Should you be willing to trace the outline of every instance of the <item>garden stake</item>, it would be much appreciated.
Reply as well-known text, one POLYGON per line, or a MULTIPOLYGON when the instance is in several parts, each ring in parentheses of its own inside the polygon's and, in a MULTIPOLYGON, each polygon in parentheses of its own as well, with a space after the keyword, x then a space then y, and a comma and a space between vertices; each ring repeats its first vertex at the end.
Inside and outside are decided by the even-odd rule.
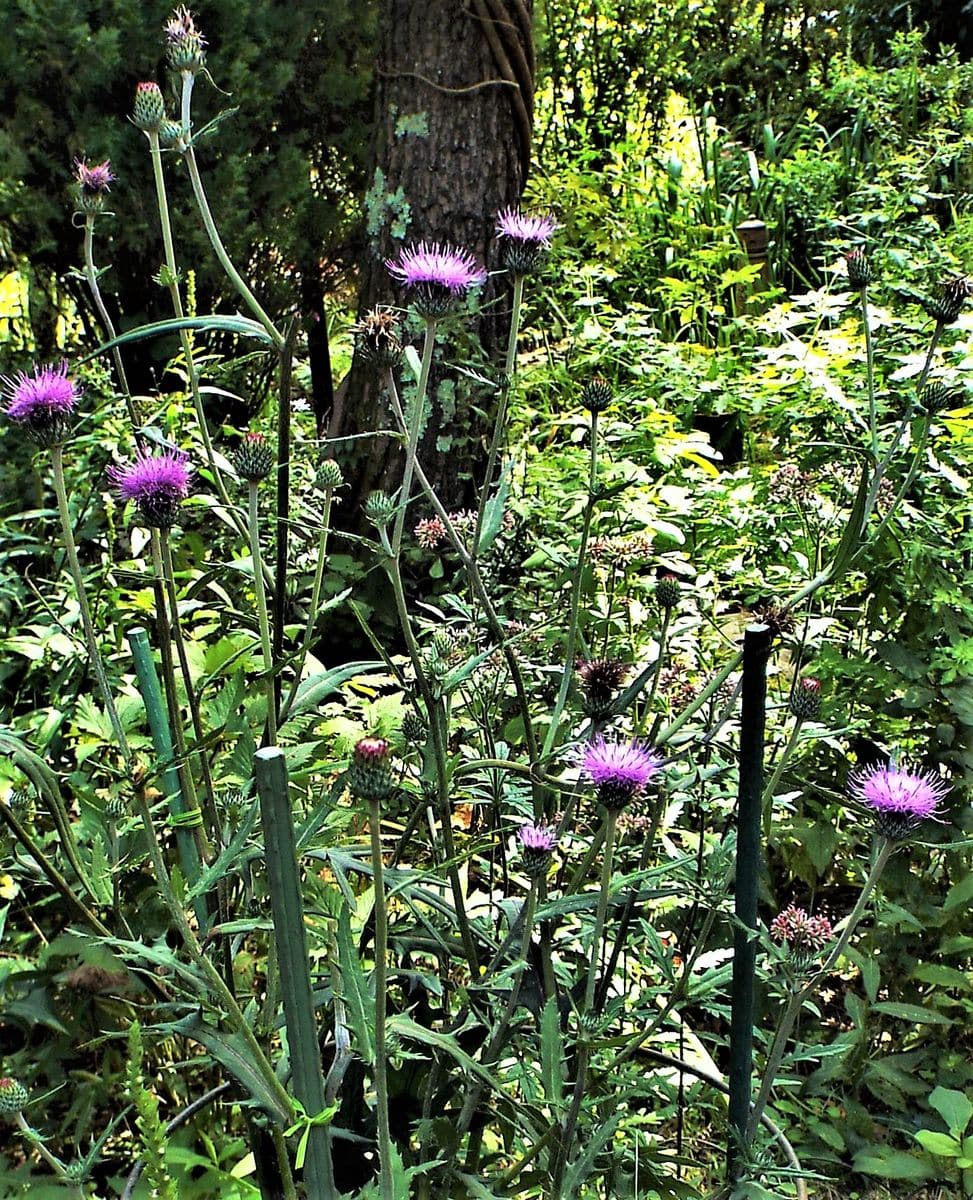
MULTIPOLYGON (((133 627, 126 635, 133 657, 139 689, 145 707, 154 748, 161 770, 162 785, 169 802, 170 820, 174 830, 183 872, 188 882, 193 885, 199 878, 202 851, 195 840, 202 834, 199 809, 188 807, 183 796, 178 773, 174 764, 173 741, 161 688, 151 653, 147 631, 142 627, 133 627)), ((208 921, 202 899, 198 897, 194 906, 198 918, 204 927, 208 921)))
POLYGON ((311 983, 300 874, 290 804, 285 756, 278 747, 266 747, 255 752, 254 769, 264 835, 266 862, 294 1092, 311 1124, 307 1131, 307 1152, 305 1175, 308 1194, 314 1200, 329 1200, 337 1196, 333 1177, 329 1129, 319 1121, 326 1110, 325 1089, 311 983))
POLYGON ((766 704, 766 671, 773 631, 764 624, 749 625, 744 636, 739 765, 739 789, 735 884, 735 921, 732 980, 729 1082, 729 1132, 727 1148, 727 1181, 732 1184, 745 1164, 746 1140, 751 1101, 753 1034, 755 1011, 755 974, 758 882, 761 868, 760 832, 766 704))

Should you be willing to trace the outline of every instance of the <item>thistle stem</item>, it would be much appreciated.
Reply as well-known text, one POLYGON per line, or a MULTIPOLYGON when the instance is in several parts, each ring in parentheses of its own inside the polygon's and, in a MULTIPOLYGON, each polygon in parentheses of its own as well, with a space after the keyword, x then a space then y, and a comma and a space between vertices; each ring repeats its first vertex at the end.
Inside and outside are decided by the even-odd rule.
POLYGON ((580 603, 587 548, 596 500, 598 439, 598 412, 592 412, 591 417, 588 498, 585 508, 577 564, 573 578, 563 672, 559 690, 541 752, 541 761, 546 761, 555 743, 572 680, 575 648, 577 643, 580 603))
POLYGON ((380 1170, 380 1194, 383 1200, 396 1200, 392 1172, 392 1150, 389 1120, 386 1051, 386 986, 386 963, 388 944, 388 928, 384 881, 384 869, 381 839, 381 814, 379 800, 370 800, 370 836, 373 879, 375 927, 375 967, 374 971, 375 1009, 374 1017, 376 1113, 380 1170))
POLYGON ((225 248, 212 215, 198 169, 191 137, 191 98, 194 82, 193 72, 182 71, 181 116, 185 144, 184 157, 188 170, 196 203, 206 232, 214 252, 224 271, 258 321, 265 329, 278 349, 283 346, 285 340, 233 264, 225 248))
POLYGON ((271 644, 270 627, 264 581, 260 537, 258 495, 259 483, 251 480, 248 485, 248 525, 252 559, 255 600, 260 634, 267 708, 266 719, 266 745, 275 745, 277 740, 276 698, 274 676, 274 661, 271 644))
POLYGON ((434 320, 427 320, 418 382, 413 402, 412 420, 407 432, 406 460, 399 500, 399 508, 394 527, 391 542, 393 556, 397 557, 400 552, 406 516, 416 464, 418 445, 422 430, 426 394, 434 349, 437 324, 434 320))
POLYGON ((871 450, 873 459, 877 462, 879 455, 879 449, 874 369, 874 354, 868 306, 867 285, 863 284, 860 288, 860 295, 866 354, 866 368, 868 395, 869 429, 871 450))
POLYGON ((317 548, 317 558, 311 598, 300 650, 294 665, 295 675, 286 699, 281 708, 279 722, 283 726, 290 712, 300 686, 301 679, 310 649, 319 608, 327 555, 327 548, 330 531, 331 512, 333 500, 333 489, 329 486, 325 491, 325 500, 317 548))
POLYGON ((796 717, 786 745, 778 758, 769 781, 764 789, 761 801, 763 826, 762 833, 765 842, 769 841, 772 829, 773 813, 773 798, 777 787, 789 761, 799 743, 801 730, 805 718, 796 717))
POLYGON ((523 275, 518 274, 514 276, 511 320, 506 355, 504 379, 488 454, 488 459, 477 512, 472 548, 472 557, 475 561, 479 553, 480 540, 486 507, 506 426, 506 417, 516 364, 516 354, 525 279, 523 275))
MULTIPOLYGON (((95 221, 95 215, 88 213, 85 218, 83 249, 85 266, 84 275, 97 311, 110 341, 115 339, 116 331, 103 299, 98 281, 98 271, 93 260, 93 240, 95 221)), ((119 346, 113 346, 112 353, 119 387, 123 394, 130 422, 134 430, 138 428, 138 422, 119 346)))
POLYGON ((801 986, 792 991, 774 1036, 757 1097, 752 1106, 747 1124, 746 1137, 748 1144, 752 1139, 769 1100, 793 1027, 806 999, 820 979, 829 972, 843 954, 894 849, 896 843, 885 837, 879 844, 868 876, 854 908, 848 918, 841 936, 820 968, 801 986))

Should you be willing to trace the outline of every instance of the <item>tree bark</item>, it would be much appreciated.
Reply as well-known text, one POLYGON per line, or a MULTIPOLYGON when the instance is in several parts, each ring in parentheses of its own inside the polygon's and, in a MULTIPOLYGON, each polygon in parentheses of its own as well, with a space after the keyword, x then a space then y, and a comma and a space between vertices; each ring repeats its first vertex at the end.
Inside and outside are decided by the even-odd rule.
MULTIPOLYGON (((405 303, 383 264, 401 245, 421 240, 446 242, 468 248, 490 267, 495 268, 494 227, 497 210, 518 203, 529 167, 534 67, 530 0, 385 0, 379 42, 371 185, 366 198, 368 254, 363 269, 358 311, 362 314, 379 304, 405 303)), ((373 488, 393 489, 400 479, 402 455, 398 442, 388 437, 361 436, 393 427, 382 379, 358 358, 338 391, 328 430, 332 438, 354 438, 334 446, 352 490, 342 519, 359 529, 361 503, 373 488)), ((483 459, 489 419, 473 407, 491 409, 496 395, 453 370, 439 370, 433 381, 435 401, 420 451, 424 467, 448 508, 466 507, 471 503, 476 464, 483 459)), ((454 364, 459 358, 491 375, 500 370, 511 294, 505 276, 498 273, 483 286, 479 311, 444 324, 446 355, 454 364)))

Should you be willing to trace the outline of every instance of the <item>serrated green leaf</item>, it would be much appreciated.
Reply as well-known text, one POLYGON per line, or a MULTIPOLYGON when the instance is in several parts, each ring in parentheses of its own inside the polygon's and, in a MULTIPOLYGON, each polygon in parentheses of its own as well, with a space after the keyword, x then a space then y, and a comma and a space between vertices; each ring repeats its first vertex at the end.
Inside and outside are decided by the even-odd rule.
POLYGON ((270 334, 258 322, 246 317, 221 314, 204 316, 174 318, 147 324, 128 331, 108 341, 89 354, 77 361, 82 364, 121 345, 186 330, 205 330, 234 333, 272 344, 270 334))
POLYGON ((560 1016, 556 998, 552 996, 547 1001, 542 1012, 540 1029, 541 1033, 541 1072, 545 1098, 554 1109, 559 1108, 563 1100, 563 1081, 561 1072, 564 1059, 564 1052, 561 1033, 560 1016))
POLYGON ((919 1024, 934 1024, 947 1026, 954 1024, 951 1019, 942 1014, 918 1005, 887 1001, 882 1001, 873 1005, 873 1011, 880 1012, 893 1017, 919 1024))
POLYGON ((340 910, 337 928, 338 966, 342 994, 346 1007, 349 1026, 355 1036, 357 1053, 366 1064, 373 1064, 375 1054, 373 1038, 374 1018, 374 1008, 367 981, 362 969, 357 949, 352 936, 350 910, 347 906, 340 910))
POLYGON ((950 887, 943 904, 943 912, 949 912, 959 907, 967 905, 973 898, 973 871, 969 871, 965 876, 950 887))
POLYGON ((315 707, 355 676, 372 674, 383 669, 384 664, 378 661, 359 661, 350 663, 313 675, 302 681, 291 710, 292 715, 315 707))
POLYGON ((499 1083, 492 1074, 462 1050, 455 1037, 422 1027, 410 1018, 397 1015, 389 1019, 388 1028, 395 1031, 401 1037, 418 1042, 447 1053, 462 1067, 482 1080, 493 1091, 499 1090, 499 1083))

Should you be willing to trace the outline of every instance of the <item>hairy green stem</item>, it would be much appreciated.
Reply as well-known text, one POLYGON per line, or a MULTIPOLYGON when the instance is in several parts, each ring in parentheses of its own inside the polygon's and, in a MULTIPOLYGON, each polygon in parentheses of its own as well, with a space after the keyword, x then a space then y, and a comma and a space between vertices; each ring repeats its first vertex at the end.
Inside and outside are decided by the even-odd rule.
POLYGON ((860 288, 860 296, 866 353, 866 368, 868 395, 868 421, 871 451, 873 460, 877 462, 879 457, 879 447, 875 390, 874 361, 874 354, 867 296, 867 284, 862 284, 860 288))
POLYGON ((272 651, 270 627, 264 582, 259 521, 258 482, 251 479, 248 483, 248 527, 252 559, 254 588, 263 662, 267 710, 266 719, 266 738, 269 745, 276 745, 277 733, 276 699, 274 676, 274 659, 272 651))

